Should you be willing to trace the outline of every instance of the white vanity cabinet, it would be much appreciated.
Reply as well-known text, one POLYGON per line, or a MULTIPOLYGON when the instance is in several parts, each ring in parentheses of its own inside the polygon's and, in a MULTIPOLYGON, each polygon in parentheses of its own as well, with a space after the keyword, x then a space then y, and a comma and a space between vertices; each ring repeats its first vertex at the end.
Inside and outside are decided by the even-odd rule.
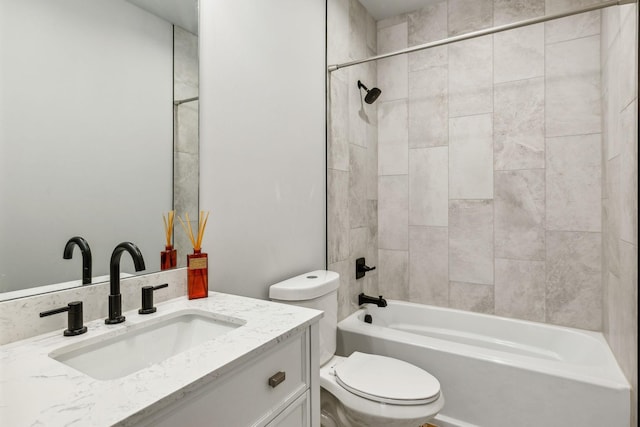
POLYGON ((316 381, 312 389, 312 365, 317 363, 312 355, 312 325, 303 332, 279 342, 272 348, 248 358, 236 367, 202 386, 184 394, 182 398, 145 418, 139 425, 158 427, 190 426, 197 427, 207 426, 234 427, 256 426, 281 427, 295 426, 299 427, 317 425, 311 422, 311 402, 319 393, 319 386, 316 381))
POLYGON ((323 313, 317 310, 210 291, 208 298, 190 300, 180 297, 157 304, 157 313, 142 315, 135 310, 124 313, 127 321, 117 325, 106 325, 103 318, 85 322, 89 332, 75 337, 63 337, 62 329, 0 346, 0 426, 54 425, 59 426, 76 424, 100 427, 176 426, 263 427, 320 427, 319 344, 319 321, 323 313), (78 351, 93 355, 105 370, 111 370, 111 364, 127 365, 148 355, 138 346, 132 345, 118 353, 105 351, 116 337, 121 342, 135 343, 134 338, 148 335, 172 319, 195 315, 221 323, 235 322, 236 326, 184 350, 178 344, 202 333, 197 323, 183 323, 179 334, 153 344, 146 340, 144 345, 158 351, 160 342, 175 344, 175 352, 148 363, 134 364, 135 369, 105 379, 54 357, 69 351, 78 351))

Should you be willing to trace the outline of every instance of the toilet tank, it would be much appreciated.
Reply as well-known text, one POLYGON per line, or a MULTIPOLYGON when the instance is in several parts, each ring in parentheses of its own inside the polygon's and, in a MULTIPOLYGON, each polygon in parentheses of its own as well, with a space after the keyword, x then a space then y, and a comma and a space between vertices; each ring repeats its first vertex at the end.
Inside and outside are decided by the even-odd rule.
POLYGON ((272 285, 269 290, 269 298, 274 301, 325 311, 319 323, 320 339, 320 365, 324 364, 334 355, 336 348, 337 314, 337 290, 339 286, 339 273, 325 270, 318 270, 300 275, 272 285))

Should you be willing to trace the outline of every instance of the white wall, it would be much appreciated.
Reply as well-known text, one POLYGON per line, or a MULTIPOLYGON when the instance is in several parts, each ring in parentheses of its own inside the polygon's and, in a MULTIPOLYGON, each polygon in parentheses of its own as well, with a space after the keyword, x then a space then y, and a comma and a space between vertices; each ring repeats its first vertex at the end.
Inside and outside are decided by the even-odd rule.
MULTIPOLYGON (((85 236, 92 248, 94 276, 108 274, 111 251, 119 242, 130 240, 138 245, 145 257, 147 272, 159 270, 159 254, 164 244, 161 214, 171 209, 172 149, 172 25, 124 1, 96 0, 89 2, 82 0, 31 0, 27 2, 0 0, 0 212, 0 292, 81 278, 81 257, 78 248, 74 249, 73 260, 62 260, 64 244, 73 235, 85 236)), ((130 257, 123 256, 122 271, 132 271, 130 257)))
POLYGON ((202 0, 200 6, 200 128, 201 143, 200 209, 211 212, 203 243, 203 251, 209 253, 209 288, 213 290, 255 297, 267 297, 269 285, 288 277, 325 266, 325 4, 322 0, 243 0, 218 2, 202 0))

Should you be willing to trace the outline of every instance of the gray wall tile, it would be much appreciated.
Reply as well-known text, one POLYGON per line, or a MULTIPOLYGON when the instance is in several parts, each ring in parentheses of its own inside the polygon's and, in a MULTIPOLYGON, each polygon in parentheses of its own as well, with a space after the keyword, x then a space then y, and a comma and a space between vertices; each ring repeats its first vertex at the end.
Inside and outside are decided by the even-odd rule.
POLYGON ((449 119, 449 194, 451 199, 493 199, 493 136, 492 113, 472 116, 453 118, 449 119))
POLYGON ((334 263, 345 260, 349 258, 349 172, 334 170, 329 169, 327 172, 327 199, 328 213, 327 211, 328 235, 328 263, 334 263))
POLYGON ((523 20, 545 15, 545 7, 544 0, 494 0, 493 14, 493 25, 495 26, 513 23, 523 20))
POLYGON ((555 138, 547 138, 546 157, 546 222, 548 230, 587 231, 601 231, 601 163, 600 134, 587 135, 555 138))
POLYGON ((448 19, 448 27, 450 36, 466 33, 493 26, 493 0, 449 0, 448 19))
MULTIPOLYGON (((408 30, 409 32, 408 45, 413 46, 448 38, 447 23, 447 1, 440 1, 429 4, 418 11, 408 14, 408 30)), ((409 55, 409 71, 417 71, 436 66, 447 65, 448 51, 447 45, 433 48, 416 52, 409 55)))
POLYGON ((622 164, 620 168, 621 219, 620 224, 620 237, 627 242, 638 245, 638 113, 637 100, 634 100, 621 114, 622 129, 621 130, 621 154, 622 164))
POLYGON ((495 314, 503 316, 541 322, 545 322, 545 261, 539 261, 502 259, 496 258, 495 263, 495 314))
POLYGON ((448 231, 446 227, 423 227, 411 226, 409 230, 409 299, 413 302, 443 306, 447 307, 449 298, 448 290, 449 286, 448 271, 448 231))
POLYGON ((349 106, 348 97, 347 85, 340 77, 343 70, 332 73, 330 79, 330 98, 331 108, 329 117, 330 123, 327 160, 329 169, 348 171, 349 167, 349 151, 348 134, 349 130, 348 111, 349 106))
POLYGON ((421 71, 409 73, 409 102, 408 106, 409 120, 409 147, 412 148, 448 145, 448 101, 447 82, 448 70, 446 66, 440 66, 421 71))
POLYGON ((602 322, 602 292, 600 283, 601 269, 601 233, 548 231, 546 236, 547 252, 546 293, 546 321, 554 324, 592 330, 600 330, 602 322))
MULTIPOLYGON (((408 94, 408 59, 406 55, 401 55, 389 58, 378 61, 378 80, 379 88, 382 90, 381 101, 387 101, 406 98, 408 94)), ((377 38, 378 44, 377 52, 380 54, 391 52, 408 47, 408 34, 407 23, 404 22, 393 26, 379 29, 377 38)))
POLYGON ((449 278, 453 281, 482 284, 493 284, 494 251, 493 244, 493 202, 489 200, 451 200, 449 206, 449 278))
POLYGON ((619 263, 620 230, 621 210, 620 165, 620 155, 616 157, 606 162, 607 166, 606 170, 607 174, 603 177, 604 185, 607 189, 607 198, 603 200, 603 213, 606 212, 606 223, 602 223, 607 227, 603 232, 603 254, 605 258, 608 271, 618 277, 620 273, 619 263))
POLYGON ((545 43, 549 44, 569 40, 600 34, 600 27, 601 11, 591 11, 593 12, 584 13, 556 20, 545 22, 545 43))
POLYGON ((379 177, 378 221, 379 223, 379 248, 383 249, 408 250, 408 175, 399 175, 397 176, 383 176, 379 177))
POLYGON ((449 297, 449 306, 452 308, 488 314, 494 314, 494 285, 484 285, 472 283, 454 282, 450 282, 449 297))
MULTIPOLYGON (((625 53, 620 55, 619 71, 619 75, 618 79, 620 87, 620 110, 624 109, 635 99, 637 99, 638 89, 638 18, 636 14, 629 14, 622 22, 622 26, 620 30, 620 50, 625 53)), ((632 6, 637 8, 637 4, 632 6)))
POLYGON ((544 127, 544 78, 536 78, 495 85, 494 90, 494 134, 495 170, 502 170, 544 168, 545 164, 544 148, 545 144, 544 127))
POLYGON ((599 51, 600 37, 598 35, 554 44, 546 46, 545 69, 546 73, 545 82, 546 88, 545 109, 546 137, 595 133, 599 133, 601 128, 600 63, 599 51))
POLYGON ((494 203, 495 213, 495 257, 500 258, 507 258, 525 260, 536 260, 545 261, 545 184, 544 170, 497 171, 495 175, 495 185, 496 191, 494 203))
POLYGON ((349 56, 354 59, 364 58, 367 53, 367 13, 363 5, 357 0, 349 0, 349 27, 350 31, 349 42, 349 56))
POLYGON ((366 208, 366 195, 367 190, 366 179, 366 155, 367 149, 356 145, 350 144, 350 148, 349 195, 349 209, 350 221, 349 219, 350 228, 364 227, 367 223, 366 208))
POLYGON ((447 226, 448 222, 448 147, 437 147, 435 148, 411 149, 409 161, 409 225, 435 226, 447 226))
POLYGON ((345 318, 357 309, 357 301, 351 301, 350 283, 352 272, 351 274, 352 267, 349 260, 344 260, 339 262, 329 263, 327 268, 331 271, 338 273, 340 277, 340 281, 338 289, 338 319, 341 320, 345 318))
POLYGON ((526 79, 543 76, 544 72, 544 25, 538 24, 495 34, 494 37, 494 74, 493 78, 495 83, 526 79))
POLYGON ((350 37, 349 0, 327 0, 327 60, 328 64, 340 63, 354 58, 349 58, 350 42, 350 37))
POLYGON ((493 101, 492 97, 493 87, 493 38, 489 36, 468 40, 449 45, 449 113, 450 117, 462 116, 492 112, 493 108, 493 101))
POLYGON ((383 296, 389 299, 408 300, 409 296, 409 282, 408 251, 400 251, 380 249, 378 256, 379 262, 378 283, 379 289, 383 296))
POLYGON ((378 175, 391 175, 406 174, 408 171, 408 112, 407 101, 404 99, 391 102, 384 102, 378 105, 378 175))

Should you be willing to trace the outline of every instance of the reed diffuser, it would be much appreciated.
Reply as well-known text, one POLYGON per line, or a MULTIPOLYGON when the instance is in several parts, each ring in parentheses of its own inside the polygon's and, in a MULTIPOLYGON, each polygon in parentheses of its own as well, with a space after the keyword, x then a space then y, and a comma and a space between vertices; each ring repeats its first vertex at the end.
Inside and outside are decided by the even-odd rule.
POLYGON ((208 255, 201 251, 202 240, 208 219, 209 213, 205 214, 202 210, 199 215, 197 236, 194 235, 188 213, 184 214, 186 215, 187 226, 179 216, 178 218, 181 224, 190 239, 193 246, 193 254, 187 254, 187 275, 188 299, 204 298, 208 296, 208 255))
POLYGON ((175 211, 171 210, 173 211, 169 211, 167 217, 163 214, 163 218, 165 233, 166 240, 165 245, 165 250, 161 252, 161 270, 165 270, 175 268, 177 264, 177 253, 176 249, 172 246, 172 237, 174 226, 174 217, 175 211))

